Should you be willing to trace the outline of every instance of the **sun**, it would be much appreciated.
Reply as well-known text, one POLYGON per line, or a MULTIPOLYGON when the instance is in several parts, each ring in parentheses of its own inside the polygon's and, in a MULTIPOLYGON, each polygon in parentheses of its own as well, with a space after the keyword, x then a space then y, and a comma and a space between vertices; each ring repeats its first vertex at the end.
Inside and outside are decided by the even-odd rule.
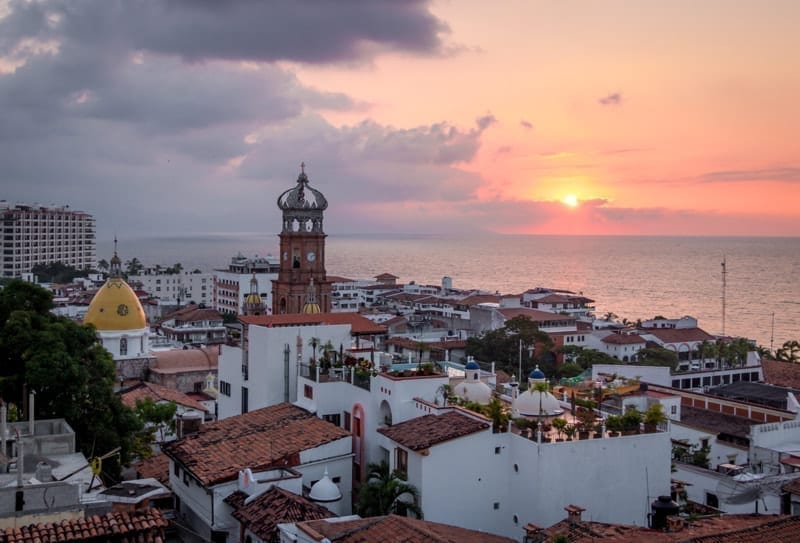
POLYGON ((579 202, 577 196, 574 194, 568 194, 562 199, 562 203, 567 206, 572 208, 576 208, 577 207, 579 202))

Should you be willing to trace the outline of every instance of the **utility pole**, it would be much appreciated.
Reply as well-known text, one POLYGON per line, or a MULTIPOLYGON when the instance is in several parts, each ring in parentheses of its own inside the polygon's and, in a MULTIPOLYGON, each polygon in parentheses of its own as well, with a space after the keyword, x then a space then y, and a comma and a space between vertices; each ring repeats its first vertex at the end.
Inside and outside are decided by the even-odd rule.
POLYGON ((721 264, 722 272, 722 335, 725 336, 726 324, 726 278, 727 274, 726 261, 725 255, 721 264))

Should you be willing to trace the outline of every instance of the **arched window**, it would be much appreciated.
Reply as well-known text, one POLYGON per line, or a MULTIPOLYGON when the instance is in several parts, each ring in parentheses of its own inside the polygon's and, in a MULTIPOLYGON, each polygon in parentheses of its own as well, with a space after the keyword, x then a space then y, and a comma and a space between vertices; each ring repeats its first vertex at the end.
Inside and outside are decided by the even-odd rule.
POLYGON ((127 355, 128 349, 128 342, 127 338, 122 338, 120 339, 120 343, 119 347, 120 355, 127 355))

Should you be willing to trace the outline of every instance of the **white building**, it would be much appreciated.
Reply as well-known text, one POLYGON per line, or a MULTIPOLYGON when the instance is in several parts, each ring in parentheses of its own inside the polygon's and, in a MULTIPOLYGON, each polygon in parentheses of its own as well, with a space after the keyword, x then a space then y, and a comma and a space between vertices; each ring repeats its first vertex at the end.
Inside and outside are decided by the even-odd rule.
MULTIPOLYGON (((242 347, 225 347, 219 359, 219 389, 218 406, 220 419, 283 402, 294 402, 297 398, 297 384, 302 365, 307 368, 312 358, 322 358, 324 346, 333 347, 334 356, 374 346, 376 339, 385 333, 385 328, 355 313, 319 313, 315 314, 289 314, 239 317, 242 324, 242 347), (316 342, 316 353, 312 342, 314 337, 316 342)), ((337 376, 335 369, 325 377, 337 376)))
POLYGON ((163 305, 177 305, 183 303, 194 303, 200 305, 212 306, 213 300, 214 275, 210 273, 195 273, 184 271, 177 273, 169 274, 161 272, 153 268, 148 268, 143 274, 128 277, 129 283, 138 285, 143 290, 155 298, 159 299, 163 305))
POLYGON ((51 264, 57 262, 80 269, 93 269, 96 265, 95 219, 89 214, 81 211, 70 210, 68 206, 49 207, 36 205, 13 205, 4 200, 0 200, 0 215, 2 219, 2 249, 0 277, 20 277, 23 273, 31 271, 38 264, 51 264))
POLYGON ((324 505, 335 515, 350 515, 352 480, 351 437, 348 432, 316 417, 307 411, 287 403, 283 403, 203 426, 199 432, 165 444, 163 449, 170 462, 170 485, 177 499, 177 513, 182 524, 208 541, 235 541, 239 533, 239 523, 233 517, 234 508, 225 500, 239 489, 255 496, 275 485, 300 495, 327 474, 332 481, 341 491, 342 499, 324 505), (249 470, 248 483, 240 486, 239 477, 242 470, 249 470))
POLYGON ((380 373, 364 381, 327 381, 300 376, 297 404, 328 420, 339 421, 354 434, 354 480, 363 477, 368 463, 388 461, 391 468, 406 472, 408 481, 419 488, 425 519, 516 538, 525 524, 549 525, 561 519, 565 505, 576 502, 592 511, 593 518, 601 521, 645 525, 653 496, 670 492, 670 436, 665 432, 590 440, 541 443, 512 432, 493 433, 490 420, 471 412, 441 405, 443 386, 450 383, 449 377, 440 374, 403 377, 380 373))
POLYGON ((257 281, 259 294, 268 312, 272 307, 272 281, 277 279, 280 266, 279 258, 271 256, 247 258, 240 254, 232 258, 227 270, 218 269, 214 271, 213 308, 223 314, 240 315, 245 299, 250 292, 250 280, 255 276, 257 281))

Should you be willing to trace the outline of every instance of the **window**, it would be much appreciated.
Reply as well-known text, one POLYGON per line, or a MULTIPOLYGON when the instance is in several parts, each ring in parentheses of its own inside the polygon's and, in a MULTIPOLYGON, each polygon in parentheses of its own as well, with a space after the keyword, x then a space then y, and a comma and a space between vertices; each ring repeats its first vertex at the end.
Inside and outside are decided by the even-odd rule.
POLYGON ((671 408, 670 413, 671 411, 671 415, 677 415, 677 405, 672 405, 671 408))
POLYGON ((241 413, 243 414, 248 412, 248 403, 249 405, 248 396, 248 392, 249 392, 247 387, 242 387, 241 392, 241 413))
POLYGON ((341 415, 337 413, 337 414, 322 415, 322 419, 324 420, 332 423, 336 425, 337 426, 341 426, 341 415))
POLYGON ((127 338, 121 338, 120 341, 119 347, 120 355, 127 355, 128 349, 128 343, 127 338))
POLYGON ((499 455, 501 452, 501 448, 500 446, 496 446, 494 449, 494 453, 497 455, 499 455))
POLYGON ((310 385, 306 384, 305 386, 304 384, 304 397, 309 399, 313 399, 313 387, 310 385))
POLYGON ((707 505, 711 507, 718 508, 719 506, 719 502, 718 497, 714 494, 707 492, 706 493, 706 505, 707 505))
POLYGON ((344 429, 348 431, 352 430, 351 429, 351 416, 349 412, 344 412, 344 429))
POLYGON ((408 465, 408 452, 401 448, 395 448, 395 456, 396 464, 395 469, 402 474, 401 478, 405 479, 407 475, 408 465))
POLYGON ((495 510, 499 510, 500 506, 500 503, 498 502, 494 502, 493 505, 493 509, 495 510))
POLYGON ((225 381, 220 381, 220 393, 229 397, 231 396, 231 384, 225 381))
POLYGON ((701 440, 701 448, 705 449, 709 448, 709 440, 708 438, 704 438, 702 439, 701 440))
POLYGON ((176 463, 174 463, 174 467, 173 471, 175 476, 178 477, 180 476, 180 466, 176 463))

